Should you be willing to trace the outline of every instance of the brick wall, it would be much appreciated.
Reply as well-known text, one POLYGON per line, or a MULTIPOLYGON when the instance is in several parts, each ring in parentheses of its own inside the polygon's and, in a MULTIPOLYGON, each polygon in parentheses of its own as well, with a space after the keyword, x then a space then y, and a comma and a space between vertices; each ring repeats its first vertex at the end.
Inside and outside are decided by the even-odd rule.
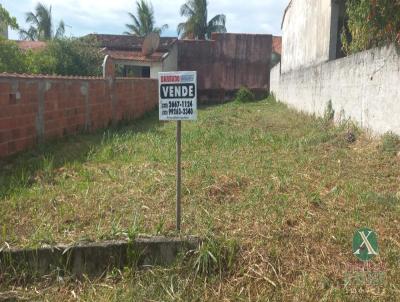
POLYGON ((182 40, 178 41, 178 70, 196 70, 198 74, 198 93, 200 101, 222 101, 225 99, 231 99, 235 93, 241 86, 245 86, 249 88, 259 96, 264 95, 269 92, 269 82, 270 66, 272 51, 272 35, 240 34, 213 34, 211 41, 182 40))
POLYGON ((53 77, 45 76, 37 77, 22 75, 16 75, 0 74, 0 157, 7 156, 26 149, 46 140, 83 131, 90 131, 108 126, 124 119, 135 119, 156 107, 158 103, 158 89, 156 80, 146 79, 81 78, 77 77, 53 77))

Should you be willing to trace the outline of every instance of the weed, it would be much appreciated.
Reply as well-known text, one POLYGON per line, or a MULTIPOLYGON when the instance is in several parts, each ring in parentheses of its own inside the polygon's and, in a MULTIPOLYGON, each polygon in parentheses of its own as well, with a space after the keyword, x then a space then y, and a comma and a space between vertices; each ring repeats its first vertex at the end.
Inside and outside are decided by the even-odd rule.
MULTIPOLYGON (((17 291, 28 301, 168 301, 318 301, 360 301, 359 295, 347 292, 342 280, 345 273, 357 263, 351 251, 352 236, 357 228, 366 226, 375 230, 380 238, 380 256, 368 266, 383 264, 382 270, 388 272, 388 283, 378 287, 371 287, 366 291, 376 294, 376 300, 392 300, 397 294, 396 284, 400 284, 398 221, 400 216, 400 162, 397 157, 382 155, 382 150, 376 148, 377 142, 349 124, 336 125, 323 119, 296 112, 270 97, 267 102, 231 103, 200 108, 199 119, 196 123, 184 123, 182 142, 183 188, 182 202, 183 212, 182 235, 198 235, 206 240, 190 262, 180 261, 173 267, 141 270, 134 268, 141 261, 141 254, 130 253, 131 267, 115 277, 79 282, 51 283, 44 281, 18 287, 24 280, 8 283, 0 281, 0 292, 17 291), (346 133, 350 130, 356 137, 356 141, 347 140, 346 133), (240 252, 228 251, 240 242, 240 252)), ((19 154, 0 164, 0 218, 1 246, 26 247, 55 242, 69 244, 84 238, 92 240, 129 238, 132 243, 140 234, 173 233, 175 222, 175 123, 159 123, 157 113, 145 119, 97 133, 77 136, 47 144, 42 149, 19 154)))
POLYGON ((238 243, 234 240, 228 240, 225 238, 216 238, 209 234, 201 243, 198 249, 195 253, 194 258, 193 268, 196 273, 204 276, 208 276, 214 274, 221 274, 230 271, 233 267, 236 257, 238 250, 238 243))
POLYGON ((335 115, 335 111, 334 111, 332 102, 333 101, 329 100, 326 107, 324 114, 324 119, 326 122, 330 122, 334 120, 335 115))
POLYGON ((241 87, 237 93, 236 92, 235 101, 238 102, 242 103, 247 102, 251 102, 255 100, 255 95, 246 87, 241 87))
POLYGON ((400 137, 397 135, 391 132, 388 132, 384 134, 381 139, 381 143, 380 147, 382 151, 389 154, 396 155, 400 150, 400 137))

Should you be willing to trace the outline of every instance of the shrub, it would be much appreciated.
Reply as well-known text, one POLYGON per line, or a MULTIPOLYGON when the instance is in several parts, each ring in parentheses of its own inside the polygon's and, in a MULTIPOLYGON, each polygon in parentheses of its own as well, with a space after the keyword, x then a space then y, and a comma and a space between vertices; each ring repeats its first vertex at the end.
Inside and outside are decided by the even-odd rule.
POLYGON ((255 95, 246 87, 241 87, 237 93, 236 94, 235 101, 242 102, 250 102, 255 100, 255 95))
POLYGON ((46 49, 40 52, 31 54, 31 72, 36 73, 66 75, 93 76, 101 75, 101 66, 104 55, 100 52, 99 48, 94 40, 85 38, 81 39, 71 38, 66 38, 62 39, 57 39, 50 42, 49 43, 46 49))

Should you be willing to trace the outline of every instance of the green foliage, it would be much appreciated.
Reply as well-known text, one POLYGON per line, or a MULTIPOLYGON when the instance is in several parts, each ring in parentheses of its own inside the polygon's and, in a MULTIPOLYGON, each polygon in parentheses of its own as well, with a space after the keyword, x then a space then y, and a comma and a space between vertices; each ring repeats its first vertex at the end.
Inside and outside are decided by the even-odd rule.
POLYGON ((344 52, 349 54, 395 42, 400 43, 400 0, 347 0, 346 5, 346 11, 348 19, 347 27, 344 28, 341 36, 344 52))
POLYGON ((168 28, 168 24, 164 24, 161 28, 155 26, 154 8, 151 3, 149 3, 144 0, 136 1, 137 8, 136 9, 136 17, 133 13, 128 13, 134 24, 126 24, 128 31, 124 34, 133 34, 140 37, 144 37, 153 32, 160 34, 168 28))
POLYGON ((92 39, 87 39, 65 38, 48 42, 46 49, 37 52, 31 51, 21 51, 18 47, 16 43, 4 40, 0 40, 0 72, 19 73, 42 74, 70 75, 89 76, 96 76, 101 75, 101 66, 103 57, 96 42, 92 39))
POLYGON ((27 62, 25 54, 22 53, 16 43, 11 41, 0 38, 0 72, 19 73, 26 72, 27 68, 27 62))
POLYGON ((241 87, 237 93, 236 94, 235 101, 240 102, 250 102, 255 100, 255 95, 246 87, 241 87))
POLYGON ((52 7, 47 7, 40 3, 38 3, 35 9, 35 12, 28 12, 26 15, 26 22, 32 25, 27 29, 20 29, 20 35, 22 39, 30 40, 34 41, 35 40, 46 41, 54 39, 59 39, 63 37, 65 32, 65 24, 61 20, 55 32, 53 26, 52 11, 52 7))
POLYGON ((222 238, 217 239, 210 235, 208 235, 200 245, 199 249, 195 252, 194 267, 196 274, 203 275, 209 275, 226 272, 232 269, 238 250, 238 243, 233 240, 229 240, 222 238))
POLYGON ((226 16, 222 14, 217 15, 213 17, 210 21, 207 21, 208 13, 208 4, 207 0, 187 0, 186 3, 181 6, 180 12, 181 16, 187 18, 186 22, 180 23, 178 26, 177 31, 181 38, 187 38, 204 40, 205 39, 210 39, 213 32, 224 33, 227 31, 225 26, 226 22, 226 16))
POLYGON ((19 27, 17 21, 15 17, 10 16, 9 12, 0 4, 0 22, 2 25, 9 26, 13 29, 18 29, 19 27))
POLYGON ((381 150, 384 152, 395 155, 400 149, 400 137, 397 135, 391 132, 387 132, 382 136, 381 143, 381 150))
POLYGON ((69 38, 67 39, 61 39, 50 42, 48 46, 41 54, 37 55, 34 66, 37 66, 40 73, 51 73, 59 75, 70 75, 93 76, 101 75, 101 66, 104 55, 100 52, 96 42, 92 39, 81 39, 69 38))

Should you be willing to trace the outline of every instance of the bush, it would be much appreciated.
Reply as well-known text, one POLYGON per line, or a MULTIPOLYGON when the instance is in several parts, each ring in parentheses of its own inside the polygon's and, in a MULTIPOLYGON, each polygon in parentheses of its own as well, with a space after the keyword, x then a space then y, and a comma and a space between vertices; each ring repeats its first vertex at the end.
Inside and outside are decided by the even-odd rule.
POLYGON ((240 102, 250 102, 255 100, 255 95, 246 87, 241 87, 237 93, 236 94, 235 101, 240 102))
POLYGON ((94 40, 85 38, 83 39, 70 38, 68 39, 60 39, 49 42, 48 47, 39 56, 35 58, 35 65, 40 73, 51 73, 59 75, 69 75, 92 76, 97 76, 102 74, 102 68, 101 66, 104 56, 100 51, 100 49, 94 40), (47 64, 48 61, 52 64, 47 64))

